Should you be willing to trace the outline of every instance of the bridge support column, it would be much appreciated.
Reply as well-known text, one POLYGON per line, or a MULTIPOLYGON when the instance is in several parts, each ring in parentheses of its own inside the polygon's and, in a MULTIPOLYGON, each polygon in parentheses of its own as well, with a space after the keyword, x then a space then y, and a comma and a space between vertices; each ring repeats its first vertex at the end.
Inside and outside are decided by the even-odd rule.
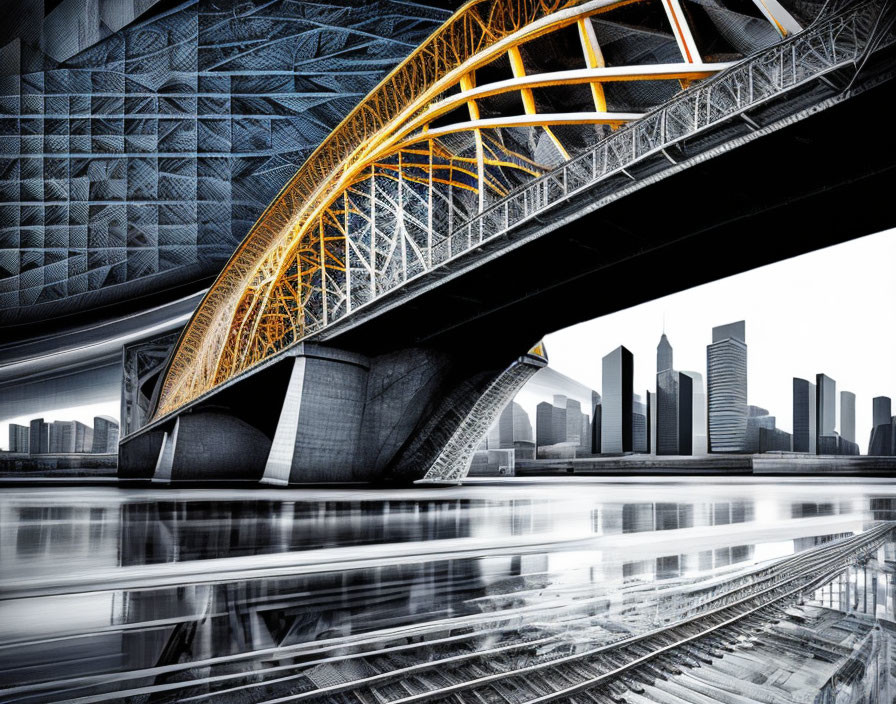
POLYGON ((547 362, 533 350, 501 373, 497 354, 481 354, 461 344, 457 348, 411 347, 372 357, 311 342, 297 345, 288 355, 224 387, 176 414, 123 438, 120 449, 119 476, 164 482, 206 480, 255 481, 270 485, 349 482, 409 482, 419 479, 438 463, 429 479, 455 481, 465 477, 474 450, 496 417, 526 380, 547 362))
POLYGON ((298 347, 293 359, 291 373, 261 481, 267 484, 283 485, 291 483, 342 482, 355 480, 354 468, 361 451, 361 426, 365 408, 370 360, 361 355, 312 344, 303 344, 298 347))

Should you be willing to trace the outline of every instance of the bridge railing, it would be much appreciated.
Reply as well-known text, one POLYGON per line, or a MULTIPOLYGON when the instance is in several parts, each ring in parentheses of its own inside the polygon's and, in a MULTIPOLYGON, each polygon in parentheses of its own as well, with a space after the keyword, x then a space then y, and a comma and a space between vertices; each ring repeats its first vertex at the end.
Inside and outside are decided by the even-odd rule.
POLYGON ((508 232, 523 222, 602 180, 618 174, 628 175, 625 168, 754 108, 785 92, 859 60, 872 39, 876 23, 889 0, 872 0, 818 22, 806 30, 744 60, 735 66, 676 97, 639 120, 620 129, 588 150, 499 200, 465 223, 432 248, 432 269, 508 232))

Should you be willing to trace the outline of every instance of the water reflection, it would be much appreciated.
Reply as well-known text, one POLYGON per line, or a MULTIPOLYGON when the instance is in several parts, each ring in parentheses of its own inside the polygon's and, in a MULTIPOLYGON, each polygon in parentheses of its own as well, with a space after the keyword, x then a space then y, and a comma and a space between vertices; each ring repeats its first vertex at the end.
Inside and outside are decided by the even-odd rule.
MULTIPOLYGON (((8 491, 0 501, 0 582, 0 674, 4 688, 53 680, 172 666, 176 670, 132 677, 112 687, 137 687, 175 681, 191 663, 299 647, 310 659, 318 648, 348 647, 365 636, 377 639, 463 636, 473 649, 510 624, 518 630, 537 611, 539 620, 599 618, 607 632, 634 632, 649 625, 634 617, 631 606, 648 603, 668 585, 687 583, 863 530, 871 520, 896 518, 896 497, 886 486, 816 487, 749 485, 605 485, 586 483, 538 487, 481 486, 451 490, 356 494, 345 492, 257 492, 240 501, 218 491, 8 491), (216 579, 223 564, 239 568, 216 579), (205 563, 212 566, 206 571, 180 572, 205 563)), ((12 692, 3 701, 38 701, 26 698, 12 692)))

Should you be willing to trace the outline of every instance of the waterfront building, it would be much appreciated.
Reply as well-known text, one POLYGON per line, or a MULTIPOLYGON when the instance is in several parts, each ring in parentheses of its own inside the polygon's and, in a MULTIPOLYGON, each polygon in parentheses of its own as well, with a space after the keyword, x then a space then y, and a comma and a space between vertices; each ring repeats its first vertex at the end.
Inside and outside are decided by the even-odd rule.
POLYGON ((539 402, 536 407, 536 447, 545 447, 554 444, 553 427, 553 404, 546 402, 539 402))
POLYGON ((656 447, 657 439, 656 416, 657 398, 656 393, 648 390, 646 394, 647 398, 648 430, 648 441, 649 445, 648 450, 650 454, 657 455, 656 447))
POLYGON ((678 455, 693 455, 693 394, 694 380, 687 374, 679 371, 678 378, 679 395, 677 404, 678 412, 678 455))
POLYGON ((770 415, 766 409, 751 405, 748 407, 747 428, 744 445, 744 452, 753 454, 761 452, 761 440, 760 438, 762 430, 771 431, 776 429, 776 418, 770 415))
POLYGON ((815 385, 807 380, 793 377, 793 429, 792 448, 794 452, 817 454, 816 415, 816 390, 815 385))
POLYGON ((891 399, 885 396, 873 397, 872 404, 872 422, 873 426, 889 423, 892 417, 891 408, 891 399))
POLYGON ((632 404, 632 451, 638 453, 649 453, 647 419, 647 409, 645 403, 642 402, 639 394, 634 394, 632 404))
POLYGON ((691 378, 693 392, 692 397, 692 420, 691 424, 692 434, 692 455, 707 455, 706 397, 704 387, 703 374, 693 371, 682 371, 681 374, 685 374, 691 378))
POLYGON ((868 454, 876 456, 891 456, 896 454, 896 417, 891 416, 891 401, 889 397, 880 396, 873 399, 872 420, 872 429, 869 441, 868 454))
POLYGON ((9 451, 16 453, 28 453, 30 449, 29 444, 30 427, 9 423, 9 451))
POLYGON ((43 418, 32 419, 30 423, 29 437, 30 455, 49 453, 49 425, 44 422, 43 418))
POLYGON ((845 441, 855 443, 855 409, 856 397, 854 393, 847 391, 841 391, 840 396, 840 435, 845 441))
POLYGON ((54 454, 74 452, 75 446, 75 434, 74 421, 55 421, 50 423, 49 432, 49 452, 54 454))
POLYGON ((679 382, 677 373, 671 367, 657 372, 656 379, 657 413, 656 428, 657 438, 656 455, 677 455, 679 435, 678 420, 679 382))
POLYGON ((631 452, 633 448, 632 423, 633 377, 633 354, 622 345, 602 358, 602 376, 601 453, 614 453, 631 452))
POLYGON ((567 398, 565 417, 566 421, 565 438, 566 442, 572 442, 578 445, 582 444, 582 417, 581 404, 579 401, 567 398))
POLYGON ((713 341, 707 348, 707 393, 708 451, 712 453, 743 452, 747 421, 747 346, 745 340, 745 320, 713 328, 713 341))
POLYGON ((817 437, 831 436, 835 433, 836 415, 836 381, 824 374, 816 374, 816 429, 817 437))
POLYGON ((108 416, 94 416, 93 439, 92 446, 90 451, 94 453, 113 453, 117 452, 119 436, 119 423, 114 419, 108 416))
POLYGON ((588 415, 589 414, 581 413, 581 426, 579 448, 577 452, 577 456, 585 456, 591 454, 592 439, 591 426, 591 421, 588 415))
POLYGON ((567 397, 556 393, 553 397, 553 427, 552 432, 554 444, 562 443, 567 441, 567 397))
POLYGON ((787 452, 791 451, 792 447, 792 437, 790 433, 774 427, 760 427, 758 434, 758 452, 763 453, 778 451, 787 452))

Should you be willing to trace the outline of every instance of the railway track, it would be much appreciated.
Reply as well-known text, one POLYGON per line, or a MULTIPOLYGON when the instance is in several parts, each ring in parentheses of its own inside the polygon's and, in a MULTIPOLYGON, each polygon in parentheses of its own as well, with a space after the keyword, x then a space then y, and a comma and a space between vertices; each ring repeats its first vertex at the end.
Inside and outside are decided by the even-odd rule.
POLYGON ((835 577, 845 566, 878 548, 886 539, 894 523, 882 523, 858 535, 829 543, 756 569, 671 590, 658 601, 665 603, 663 623, 637 635, 594 633, 600 622, 586 607, 584 615, 571 610, 565 618, 563 609, 524 610, 511 620, 499 612, 468 620, 483 630, 470 629, 461 617, 452 632, 450 622, 440 625, 442 635, 417 643, 392 644, 387 634, 373 634, 357 652, 278 648, 266 653, 248 653, 241 661, 254 659, 253 667, 221 672, 219 665, 232 668, 234 659, 204 668, 202 663, 187 663, 156 671, 137 671, 83 679, 41 683, 0 690, 0 700, 12 702, 91 702, 129 700, 216 702, 238 701, 388 704, 433 701, 480 702, 484 704, 561 701, 604 702, 618 700, 627 692, 638 692, 642 684, 713 660, 750 636, 789 605, 835 577), (553 628, 532 626, 535 616, 544 617, 553 628))

